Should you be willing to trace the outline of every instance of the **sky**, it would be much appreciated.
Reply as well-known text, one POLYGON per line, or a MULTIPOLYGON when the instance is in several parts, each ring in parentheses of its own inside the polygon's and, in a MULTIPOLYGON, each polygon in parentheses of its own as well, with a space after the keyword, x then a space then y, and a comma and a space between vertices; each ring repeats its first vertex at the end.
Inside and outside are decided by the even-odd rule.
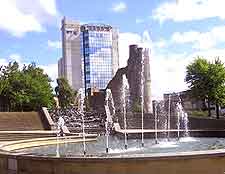
POLYGON ((157 99, 162 97, 163 93, 182 91, 188 89, 188 85, 184 82, 186 71, 185 67, 190 63, 198 56, 202 56, 211 61, 218 56, 225 63, 225 1, 219 0, 141 0, 137 1, 133 0, 43 0, 2 0, 0 6, 0 65, 5 65, 9 62, 15 60, 22 64, 34 62, 43 69, 50 76, 53 81, 53 87, 57 76, 57 61, 62 56, 61 41, 61 33, 60 29, 62 16, 66 16, 69 19, 80 21, 82 23, 102 23, 109 24, 119 29, 119 45, 120 67, 124 67, 128 58, 128 48, 129 44, 138 44, 143 47, 147 47, 151 49, 150 60, 151 68, 152 90, 153 99, 157 99))

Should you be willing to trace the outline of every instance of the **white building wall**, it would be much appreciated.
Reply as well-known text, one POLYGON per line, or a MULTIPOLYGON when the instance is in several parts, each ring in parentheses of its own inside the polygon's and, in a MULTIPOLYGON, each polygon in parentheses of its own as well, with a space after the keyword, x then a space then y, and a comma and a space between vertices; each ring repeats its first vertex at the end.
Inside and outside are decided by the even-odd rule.
POLYGON ((112 29, 112 77, 114 76, 119 68, 119 50, 118 46, 119 34, 118 29, 112 29))
POLYGON ((64 77, 64 69, 63 58, 60 58, 58 61, 58 77, 64 77))
POLYGON ((77 90, 82 87, 82 76, 81 63, 80 42, 80 26, 79 22, 72 21, 66 20, 65 17, 62 21, 62 40, 63 56, 65 60, 65 77, 68 81, 70 85, 71 85, 73 89, 77 90))

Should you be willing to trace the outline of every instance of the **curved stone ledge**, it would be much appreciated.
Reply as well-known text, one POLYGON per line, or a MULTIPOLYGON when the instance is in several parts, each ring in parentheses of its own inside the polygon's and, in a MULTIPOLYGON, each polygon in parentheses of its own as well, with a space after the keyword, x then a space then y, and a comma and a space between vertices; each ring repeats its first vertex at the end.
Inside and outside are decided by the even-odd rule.
MULTIPOLYGON (((142 154, 132 155, 132 156, 124 154, 120 156, 93 156, 89 155, 85 156, 54 157, 42 156, 36 156, 28 154, 10 152, 9 150, 13 150, 19 148, 34 146, 45 145, 49 143, 56 143, 55 138, 41 138, 37 139, 32 139, 8 143, 3 145, 0 152, 0 174, 90 174, 88 173, 97 174, 152 174, 203 174, 224 174, 225 170, 225 149, 215 150, 197 151, 173 153, 142 154)), ((81 137, 75 135, 74 141, 82 141, 81 137)), ((95 140, 94 135, 90 135, 89 140, 95 140)), ((65 142, 63 138, 61 138, 60 142, 64 143, 65 142)), ((217 135, 213 130, 214 136, 217 135)))
MULTIPOLYGON (((7 143, 2 144, 0 149, 4 151, 10 151, 8 152, 15 150, 26 148, 42 146, 47 145, 59 144, 68 143, 76 143, 84 141, 82 140, 84 139, 80 136, 69 136, 67 137, 60 137, 57 139, 56 137, 46 138, 39 138, 24 140, 15 141, 7 143)), ((92 134, 94 135, 89 134, 91 135, 86 135, 86 141, 96 141, 96 135, 92 134)))
POLYGON ((0 173, 7 174, 5 173, 9 169, 14 172, 20 174, 63 174, 80 173, 84 174, 88 173, 101 174, 138 174, 156 173, 159 174, 172 174, 176 173, 189 174, 223 174, 225 171, 225 149, 220 150, 196 151, 191 152, 173 153, 154 154, 146 156, 141 155, 130 157, 124 155, 122 158, 118 157, 94 157, 90 156, 84 157, 80 156, 65 158, 37 156, 27 155, 21 155, 5 152, 1 152, 0 157, 0 173))

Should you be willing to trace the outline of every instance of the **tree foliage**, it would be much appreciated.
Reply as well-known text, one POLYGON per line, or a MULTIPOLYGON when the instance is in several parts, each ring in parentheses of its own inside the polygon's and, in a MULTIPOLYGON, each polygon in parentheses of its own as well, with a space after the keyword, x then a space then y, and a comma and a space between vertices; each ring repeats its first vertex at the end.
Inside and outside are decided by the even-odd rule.
POLYGON ((76 90, 75 92, 70 86, 68 82, 65 78, 58 78, 57 81, 57 87, 55 89, 56 96, 58 97, 60 107, 65 108, 69 106, 74 103, 75 98, 76 94, 76 90))
POLYGON ((195 61, 187 66, 187 71, 185 80, 189 85, 192 94, 195 98, 205 100, 206 98, 208 102, 208 106, 209 116, 211 115, 210 108, 210 103, 212 103, 216 104, 217 108, 217 116, 219 116, 218 107, 218 105, 224 105, 225 103, 225 71, 224 64, 219 60, 221 59, 217 58, 212 62, 210 62, 203 58, 198 57, 195 61))
POLYGON ((35 65, 34 63, 28 65, 24 65, 22 70, 19 69, 19 64, 16 62, 10 62, 7 66, 1 67, 0 72, 0 96, 4 99, 7 104, 9 111, 27 111, 38 110, 41 106, 51 107, 53 103, 53 99, 52 88, 50 84, 51 81, 47 74, 44 74, 43 70, 35 65))

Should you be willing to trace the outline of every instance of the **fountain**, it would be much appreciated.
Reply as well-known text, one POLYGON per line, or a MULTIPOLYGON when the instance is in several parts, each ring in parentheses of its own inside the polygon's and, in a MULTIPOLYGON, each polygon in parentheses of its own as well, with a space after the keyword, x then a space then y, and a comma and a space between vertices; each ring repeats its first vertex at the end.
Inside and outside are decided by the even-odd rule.
POLYGON ((114 103, 111 91, 110 89, 106 89, 105 103, 104 108, 105 106, 106 118, 105 127, 106 143, 106 153, 110 152, 109 151, 109 138, 110 130, 112 129, 113 119, 112 117, 115 115, 115 110, 114 103), (112 113, 111 115, 110 111, 110 108, 109 103, 111 103, 112 113))
POLYGON ((167 124, 167 136, 168 142, 170 139, 170 118, 171 110, 170 105, 171 103, 170 98, 170 94, 168 97, 168 111, 167 124))
MULTIPOLYGON (((153 114, 149 113, 144 113, 143 104, 144 106, 144 96, 143 83, 145 82, 142 75, 141 84, 139 80, 137 85, 141 85, 141 95, 136 97, 141 97, 141 112, 136 115, 141 116, 136 120, 138 127, 132 130, 129 126, 130 116, 127 112, 129 103, 129 93, 132 86, 129 86, 127 77, 123 73, 121 88, 117 88, 119 95, 118 100, 121 100, 122 111, 117 111, 122 114, 116 115, 111 89, 106 89, 104 108, 106 113, 106 117, 100 117, 97 113, 91 114, 90 119, 86 119, 89 113, 84 111, 84 92, 81 88, 78 93, 78 110, 73 108, 68 111, 60 111, 58 115, 63 115, 54 121, 58 122, 57 133, 57 143, 43 145, 31 147, 32 143, 44 140, 30 140, 33 142, 21 142, 2 145, 0 159, 0 172, 2 166, 13 167, 18 165, 19 173, 32 173, 31 167, 35 173, 52 173, 56 174, 83 173, 94 173, 111 174, 116 173, 120 174, 135 173, 196 173, 223 173, 225 170, 224 161, 225 163, 225 130, 216 131, 204 130, 188 130, 188 116, 183 107, 180 97, 170 93, 168 97, 161 101, 153 101, 153 114), (59 137, 65 133, 63 127, 67 124, 71 125, 71 121, 73 127, 77 128, 83 132, 76 137, 78 141, 74 142, 69 142, 66 148, 65 144, 60 145, 60 156, 59 153, 59 137), (88 141, 85 131, 90 122, 94 122, 97 120, 104 121, 105 125, 105 136, 101 135, 88 141), (213 137, 195 137, 186 141, 182 138, 189 136, 189 132, 203 136, 213 132, 213 137), (143 124, 146 118, 150 118, 150 124, 143 124), (120 117, 121 123, 116 121, 116 117, 120 117), (138 147, 141 142, 142 148, 138 147), (119 123, 124 128, 121 129, 119 123)), ((133 59, 130 63, 137 60, 133 59)), ((100 123, 96 126, 100 127, 100 123)))
POLYGON ((57 131, 58 129, 57 133, 57 137, 64 136, 65 136, 64 131, 65 122, 63 118, 63 117, 60 116, 57 123, 57 131))
POLYGON ((142 132, 142 147, 144 147, 144 60, 142 56, 142 60, 141 67, 142 65, 141 74, 141 116, 142 122, 141 126, 142 132))
POLYGON ((65 136, 63 129, 64 130, 63 126, 64 127, 65 126, 65 122, 63 118, 60 116, 57 123, 57 141, 56 152, 56 156, 59 157, 60 157, 59 148, 59 137, 65 136))
POLYGON ((126 150, 128 146, 127 141, 127 127, 126 114, 127 112, 126 111, 127 95, 127 90, 129 89, 128 86, 128 82, 126 76, 127 75, 123 75, 123 85, 122 92, 123 108, 123 112, 124 128, 124 138, 125 144, 124 146, 126 150))
MULTIPOLYGON (((117 135, 117 131, 115 135, 110 134, 115 112, 113 104, 113 100, 111 91, 107 89, 105 99, 106 119, 105 126, 106 136, 98 136, 97 141, 86 142, 85 138, 84 111, 84 98, 83 91, 79 89, 79 114, 82 114, 82 137, 83 141, 77 142, 69 142, 67 146, 60 144, 60 156, 59 153, 59 144, 46 145, 37 147, 18 149, 18 145, 14 147, 15 149, 6 153, 20 154, 18 161, 24 158, 26 160, 18 163, 20 165, 35 160, 34 165, 48 164, 47 168, 56 171, 67 174, 65 171, 72 173, 87 173, 91 172, 107 174, 118 173, 147 173, 152 172, 156 173, 159 169, 165 173, 169 171, 174 171, 174 165, 179 173, 184 173, 184 169, 190 172, 196 169, 203 171, 206 167, 208 171, 212 171, 209 167, 215 166, 214 170, 221 169, 225 169, 223 161, 218 164, 218 158, 225 161, 225 138, 218 138, 214 137, 208 138, 202 138, 196 137, 191 139, 185 140, 181 137, 188 135, 188 118, 182 106, 181 100, 174 100, 172 95, 164 101, 153 101, 153 111, 154 113, 152 117, 154 121, 151 129, 147 130, 140 127, 138 134, 145 132, 144 147, 140 148, 136 145, 140 142, 142 143, 142 136, 140 136, 140 140, 131 138, 127 139, 127 132, 133 132, 127 130, 126 105, 126 97, 128 88, 125 75, 123 78, 123 105, 124 129, 122 132, 124 135, 122 139, 117 135), (201 162, 205 158, 208 162, 205 168, 201 168, 201 162), (171 132, 169 137, 170 141, 166 141, 169 136, 162 136, 162 132, 171 132), (171 121, 171 124, 165 126, 165 122, 169 124, 168 119, 171 121), (147 134, 152 135, 153 138, 147 138, 147 134), (88 152, 85 144, 88 143, 88 152), (171 113, 168 115, 169 106, 171 113), (175 119, 177 123, 173 123, 175 119), (127 147, 129 143, 129 149, 127 147), (183 162, 185 159, 185 165, 183 162)), ((63 118, 59 117, 57 127, 58 136, 63 135, 62 130, 65 122, 63 118)), ((39 172, 46 169, 38 169, 32 166, 33 162, 19 168, 24 171, 28 171, 29 167, 39 172)), ((5 152, 7 148, 7 145, 2 147, 5 152)), ((12 154, 10 156, 6 158, 12 158, 12 154)), ((11 145, 9 149, 13 149, 11 145)))
POLYGON ((177 138, 179 141, 180 137, 180 116, 181 112, 180 114, 180 108, 181 104, 179 103, 176 104, 177 106, 176 105, 177 109, 176 107, 177 113, 177 138))
POLYGON ((157 103, 155 100, 153 103, 153 107, 154 121, 155 135, 155 143, 158 144, 158 112, 157 103))
POLYGON ((185 136, 187 137, 191 136, 189 134, 188 121, 189 123, 188 119, 188 115, 185 111, 182 115, 182 121, 184 125, 185 132, 185 136))
POLYGON ((181 132, 182 133, 182 137, 188 137, 189 135, 188 122, 188 116, 186 112, 184 111, 181 100, 179 96, 179 95, 170 94, 164 99, 166 100, 158 101, 154 101, 153 104, 154 127, 155 131, 155 138, 157 143, 158 141, 158 135, 160 131, 160 136, 162 137, 161 131, 165 133, 164 139, 166 136, 167 141, 170 141, 171 137, 174 137, 174 132, 176 132, 177 141, 178 140, 179 140, 181 136, 181 132))
POLYGON ((86 154, 86 149, 85 134, 85 130, 84 115, 84 98, 85 98, 83 89, 79 89, 79 98, 78 100, 79 110, 82 117, 82 128, 83 144, 83 153, 85 157, 86 154))

